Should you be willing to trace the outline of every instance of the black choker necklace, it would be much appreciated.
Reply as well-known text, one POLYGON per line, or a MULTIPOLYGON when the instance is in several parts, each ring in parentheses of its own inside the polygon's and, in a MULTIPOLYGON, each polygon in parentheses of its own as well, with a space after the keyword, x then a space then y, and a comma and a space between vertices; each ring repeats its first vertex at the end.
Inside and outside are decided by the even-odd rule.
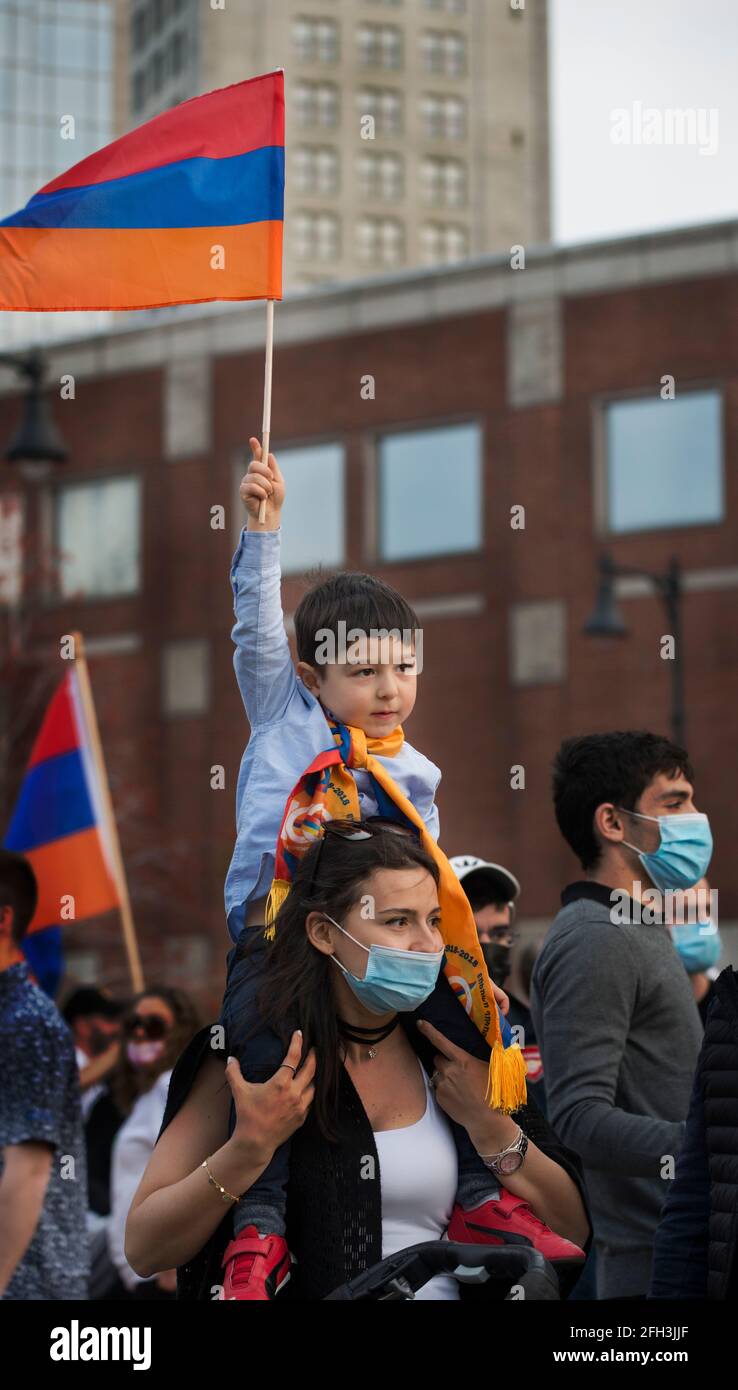
POLYGON ((377 1056, 376 1045, 382 1041, 392 1033, 399 1021, 399 1013, 389 1023, 381 1027, 362 1028, 356 1025, 351 1025, 339 1018, 337 1022, 339 1031, 346 1040, 368 1046, 368 1057, 371 1061, 377 1056))

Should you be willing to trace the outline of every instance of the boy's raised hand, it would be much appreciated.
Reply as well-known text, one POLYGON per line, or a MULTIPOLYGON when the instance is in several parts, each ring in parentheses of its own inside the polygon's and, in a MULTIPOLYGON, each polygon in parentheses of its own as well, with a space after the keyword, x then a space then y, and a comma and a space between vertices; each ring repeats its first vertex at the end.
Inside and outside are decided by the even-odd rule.
POLYGON ((248 512, 247 530, 278 530, 285 495, 285 484, 275 456, 270 452, 267 463, 263 462, 261 444, 255 436, 249 441, 252 452, 252 460, 240 486, 240 495, 248 512), (265 522, 261 525, 258 520, 260 504, 266 498, 266 509, 265 522))

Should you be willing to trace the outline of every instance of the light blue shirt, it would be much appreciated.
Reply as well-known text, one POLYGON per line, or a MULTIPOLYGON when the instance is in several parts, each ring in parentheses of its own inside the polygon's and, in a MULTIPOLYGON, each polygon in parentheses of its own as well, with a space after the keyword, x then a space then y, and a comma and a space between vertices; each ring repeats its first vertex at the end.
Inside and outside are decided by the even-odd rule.
MULTIPOLYGON (((317 754, 335 747, 323 708, 295 673, 281 608, 280 531, 260 532, 243 530, 231 569, 236 621, 232 634, 235 645, 234 666, 251 731, 241 762, 236 793, 237 840, 225 884, 225 903, 231 935, 235 941, 242 924, 234 921, 230 913, 269 892, 274 873, 276 842, 289 793, 317 754)), ((421 816, 434 839, 438 838, 440 824, 434 796, 441 777, 440 769, 405 741, 395 757, 379 759, 421 816)), ((371 781, 365 770, 354 772, 362 817, 377 814, 377 804, 371 793, 371 781)))

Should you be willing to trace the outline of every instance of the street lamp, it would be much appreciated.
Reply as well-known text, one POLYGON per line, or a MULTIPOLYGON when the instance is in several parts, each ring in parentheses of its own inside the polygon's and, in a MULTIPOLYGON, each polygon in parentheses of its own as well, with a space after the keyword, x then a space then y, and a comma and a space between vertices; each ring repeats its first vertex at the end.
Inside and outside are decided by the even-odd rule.
POLYGON ((48 399, 43 390, 44 365, 41 354, 35 349, 23 355, 0 354, 0 365, 12 366, 28 383, 21 423, 4 455, 6 461, 16 467, 23 478, 37 483, 47 477, 53 465, 62 464, 68 459, 68 451, 51 415, 48 399))
POLYGON ((681 572, 678 560, 673 556, 665 573, 661 574, 639 569, 616 565, 609 554, 602 554, 599 560, 599 585, 594 609, 583 629, 585 635, 595 637, 624 637, 629 633, 625 621, 616 604, 614 582, 619 576, 637 576, 648 580, 662 599, 666 610, 669 632, 674 638, 674 657, 671 663, 671 724, 674 741, 684 747, 685 727, 684 688, 681 634, 681 603, 683 590, 681 572))

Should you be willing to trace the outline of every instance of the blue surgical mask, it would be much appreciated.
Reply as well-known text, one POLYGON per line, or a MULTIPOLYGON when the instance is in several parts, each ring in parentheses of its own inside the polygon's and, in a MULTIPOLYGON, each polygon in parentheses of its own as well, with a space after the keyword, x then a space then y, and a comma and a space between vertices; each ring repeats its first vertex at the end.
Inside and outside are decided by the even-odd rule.
POLYGON ((693 924, 679 924, 671 928, 674 943, 688 974, 700 973, 708 970, 717 964, 721 955, 721 942, 718 929, 714 923, 706 922, 693 924))
POLYGON ((358 941, 330 916, 325 914, 338 929, 369 954, 365 976, 361 979, 349 971, 333 956, 334 963, 341 969, 348 984, 361 1004, 371 1012, 380 1015, 390 1012, 411 1012, 423 1004, 435 987, 445 953, 443 949, 437 952, 410 951, 373 944, 368 948, 358 941))
POLYGON ((646 853, 626 841, 621 842, 637 853, 640 861, 655 886, 662 891, 692 888, 706 873, 711 859, 713 843, 708 817, 702 813, 671 814, 659 817, 648 816, 618 807, 628 816, 658 822, 660 830, 660 843, 656 852, 646 853))

